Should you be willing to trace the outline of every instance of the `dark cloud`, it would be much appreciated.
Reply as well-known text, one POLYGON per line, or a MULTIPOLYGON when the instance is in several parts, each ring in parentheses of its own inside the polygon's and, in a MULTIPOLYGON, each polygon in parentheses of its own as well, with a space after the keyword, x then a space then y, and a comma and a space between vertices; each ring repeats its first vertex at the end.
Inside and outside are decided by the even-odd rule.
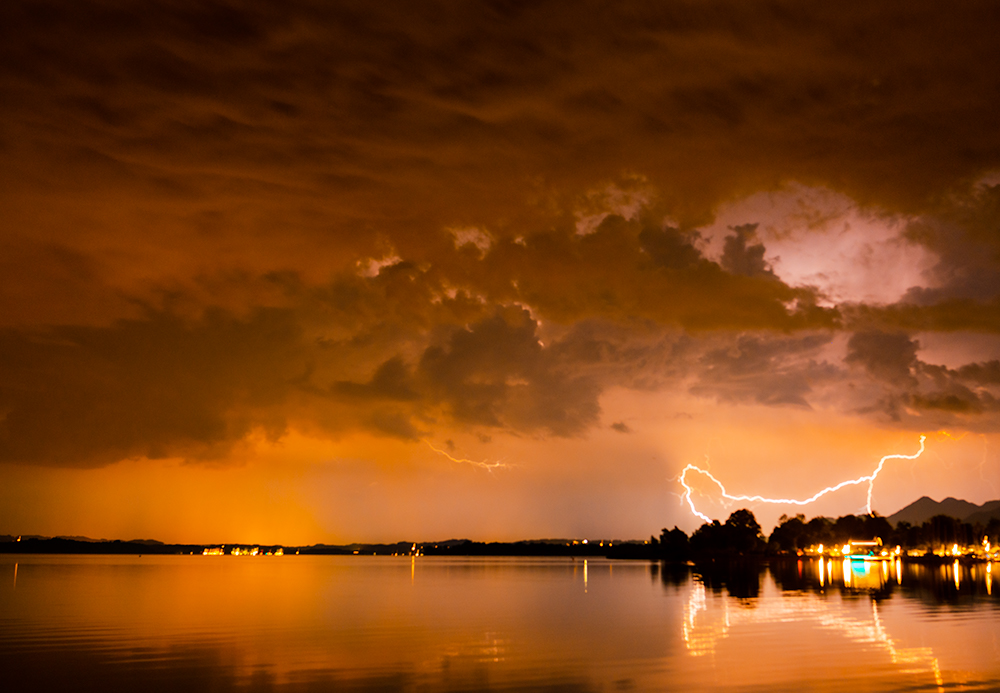
POLYGON ((916 354, 920 344, 903 333, 888 333, 877 331, 869 332, 858 332, 852 335, 848 343, 848 351, 845 362, 862 366, 875 378, 894 385, 916 384, 913 371, 917 363, 916 354))
POLYGON ((730 345, 710 350, 700 359, 697 383, 690 388, 693 394, 714 396, 723 400, 742 402, 753 402, 770 406, 787 405, 810 408, 807 398, 814 385, 838 376, 835 367, 815 361, 818 350, 830 341, 830 335, 818 334, 790 339, 756 335, 740 335, 730 345))
POLYGON ((726 272, 717 264, 704 258, 686 237, 652 213, 629 222, 619 216, 606 218, 593 233, 581 236, 570 226, 525 235, 519 239, 498 241, 465 279, 484 294, 518 301, 536 308, 544 317, 566 323, 595 317, 622 322, 643 319, 661 324, 692 329, 783 329, 832 327, 840 320, 836 310, 817 307, 814 290, 790 287, 769 277, 747 277, 726 272))
POLYGON ((965 330, 997 333, 1000 329, 1000 186, 980 184, 968 189, 947 194, 932 209, 908 222, 903 234, 904 240, 921 244, 933 254, 937 262, 926 271, 922 285, 911 287, 899 302, 887 306, 861 305, 840 305, 845 326, 855 329, 868 329, 918 331, 950 331, 965 330))
POLYGON ((611 428, 616 431, 620 433, 631 433, 632 429, 624 422, 616 422, 611 424, 611 428))
POLYGON ((762 243, 749 244, 754 239, 757 223, 732 227, 733 235, 726 237, 724 244, 724 251, 720 261, 721 266, 731 273, 751 277, 766 277, 775 278, 774 273, 764 259, 765 247, 762 243))
POLYGON ((1000 186, 987 186, 983 185, 965 195, 953 195, 937 210, 911 223, 906 230, 906 237, 931 249, 940 259, 928 274, 928 286, 910 288, 904 300, 924 306, 959 300, 982 302, 996 301, 1000 294, 1000 186))
POLYGON ((994 360, 987 362, 967 364, 959 368, 956 375, 961 379, 980 384, 987 384, 996 385, 1000 384, 1000 361, 994 360))
POLYGON ((938 394, 930 396, 914 395, 911 399, 912 404, 919 409, 932 410, 940 410, 946 412, 963 413, 978 412, 982 410, 977 397, 963 397, 953 394, 938 394))
POLYGON ((539 341, 536 323, 525 310, 506 310, 471 327, 454 332, 445 344, 428 348, 420 358, 417 371, 437 400, 443 403, 457 422, 488 426, 508 425, 517 430, 546 430, 557 435, 575 435, 596 421, 600 410, 597 399, 600 389, 596 383, 561 367, 539 341))
MULTIPOLYGON (((3 116, 0 175, 6 240, 35 239, 98 259, 102 285, 148 296, 150 282, 189 285, 193 277, 236 268, 256 273, 293 268, 316 283, 387 244, 414 262, 435 261, 444 239, 432 240, 445 226, 486 224, 500 237, 516 238, 533 217, 543 229, 571 215, 575 199, 624 171, 645 176, 680 229, 708 220, 718 202, 787 180, 835 187, 862 202, 911 212, 929 210, 941 195, 1000 165, 995 5, 973 1, 943 12, 932 3, 872 3, 849 9, 779 2, 765 6, 695 2, 580 6, 557 0, 508 11, 486 4, 325 3, 297 0, 277 6, 212 0, 193 6, 157 0, 137 8, 125 2, 86 0, 72 4, 14 0, 0 8, 0 100, 3 116)), ((60 301, 28 287, 36 321, 53 320, 60 301)), ((693 258, 652 243, 651 255, 683 264, 693 258)), ((109 320, 126 308, 108 305, 109 320)))
MULTIPOLYGON (((286 307, 257 308, 241 315, 218 307, 193 317, 148 308, 141 317, 93 327, 66 326, 35 330, 4 329, 0 335, 0 357, 5 365, 0 384, 0 460, 59 466, 98 466, 129 457, 180 457, 191 460, 223 460, 252 433, 278 439, 291 429, 330 439, 358 430, 413 441, 458 428, 488 441, 492 432, 578 437, 600 423, 600 396, 609 386, 642 389, 686 388, 693 394, 731 402, 810 408, 817 403, 883 415, 905 422, 986 416, 996 411, 996 362, 971 363, 954 370, 920 361, 916 341, 901 333, 857 333, 849 340, 847 363, 863 367, 848 373, 821 358, 833 335, 827 332, 788 336, 767 332, 695 336, 648 321, 624 323, 596 319, 544 326, 517 304, 466 304, 457 292, 452 299, 435 293, 431 273, 399 262, 373 277, 343 276, 320 292, 304 288, 290 277, 273 279, 284 287, 286 307)), ((624 434, 632 429, 622 421, 611 426, 624 434)))
POLYGON ((931 423, 954 423, 946 419, 947 415, 979 415, 997 410, 996 395, 983 385, 996 384, 991 380, 994 362, 966 364, 955 371, 944 366, 926 363, 918 357, 919 343, 904 333, 860 332, 850 337, 845 363, 863 366, 878 385, 875 389, 877 400, 873 403, 860 407, 860 411, 882 413, 892 420, 931 423), (936 415, 932 420, 923 420, 923 415, 936 415), (964 382, 972 382, 976 386, 971 388, 964 382))
POLYGON ((904 302, 899 302, 888 306, 855 304, 838 306, 838 312, 843 318, 842 323, 847 329, 872 330, 939 331, 947 332, 968 331, 991 333, 1000 333, 1000 298, 983 302, 966 299, 950 299, 927 305, 904 302))
POLYGON ((871 3, 849 8, 787 3, 465 3, 204 3, 10 0, 0 7, 0 357, 0 459, 49 464, 100 464, 131 456, 221 457, 256 429, 275 438, 292 427, 327 438, 358 429, 412 441, 442 428, 568 436, 581 435, 600 421, 600 396, 608 387, 681 388, 728 401, 807 407, 825 390, 857 382, 857 395, 828 395, 834 406, 888 410, 901 420, 920 415, 986 417, 994 410, 995 361, 939 370, 918 360, 915 330, 1000 330, 997 188, 971 182, 1000 165, 998 11, 994 4, 871 3), (815 290, 783 284, 768 266, 751 224, 733 227, 718 263, 706 259, 696 230, 722 202, 790 181, 829 187, 872 209, 909 214, 907 236, 940 258, 925 282, 897 304, 824 307, 815 290), (838 329, 850 329, 846 373, 818 355, 838 329), (490 242, 456 248, 456 229, 472 229, 490 242), (584 211, 597 227, 580 231, 584 211))
POLYGON ((381 364, 369 383, 361 384, 350 381, 341 381, 334 384, 330 389, 335 393, 348 397, 356 397, 365 399, 376 398, 403 401, 412 401, 417 399, 412 376, 406 367, 401 357, 396 356, 381 364))
POLYGON ((658 228, 650 225, 641 230, 638 237, 641 248, 650 256, 655 264, 666 269, 681 270, 694 268, 703 263, 704 259, 688 238, 676 228, 669 226, 658 228))
POLYGON ((70 466, 106 464, 126 457, 216 457, 225 455, 233 444, 258 428, 274 439, 285 432, 284 406, 291 392, 291 382, 303 363, 300 331, 289 311, 260 309, 243 320, 215 310, 193 324, 159 312, 140 320, 120 321, 106 328, 63 327, 30 334, 6 330, 0 334, 0 358, 6 366, 0 379, 0 460, 70 466))

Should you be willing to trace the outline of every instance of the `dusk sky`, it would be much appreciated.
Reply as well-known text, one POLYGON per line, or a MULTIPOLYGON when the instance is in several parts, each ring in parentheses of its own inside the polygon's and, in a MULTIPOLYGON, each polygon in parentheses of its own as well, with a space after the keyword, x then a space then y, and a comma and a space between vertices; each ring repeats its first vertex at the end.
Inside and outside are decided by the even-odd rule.
MULTIPOLYGON (((982 502, 1000 497, 1000 9, 996 3, 588 2, 53 2, 5 0, 0 15, 0 534, 84 535, 99 538, 283 543, 564 537, 641 538, 675 525, 691 533, 701 522, 682 501, 679 473, 689 463, 711 470, 730 493, 806 499, 827 486, 871 473, 883 455, 925 453, 915 460, 889 460, 874 485, 873 508, 886 516, 924 495, 982 502)), ((782 513, 835 516, 865 511, 867 485, 847 487, 807 507, 724 501, 707 477, 693 475, 694 503, 712 518, 749 506, 768 532, 782 513)))

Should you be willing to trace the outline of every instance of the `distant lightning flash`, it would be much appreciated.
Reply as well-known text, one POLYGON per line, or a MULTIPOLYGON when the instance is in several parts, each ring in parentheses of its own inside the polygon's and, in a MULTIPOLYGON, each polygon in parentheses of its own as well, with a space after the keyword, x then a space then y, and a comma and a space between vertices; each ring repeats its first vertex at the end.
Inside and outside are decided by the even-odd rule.
POLYGON ((508 466, 501 460, 493 462, 480 461, 462 458, 455 458, 447 452, 437 448, 429 442, 425 440, 425 444, 435 452, 447 458, 453 462, 463 464, 468 464, 482 468, 491 471, 498 468, 505 468, 508 466))
POLYGON ((874 481, 882 470, 886 461, 893 459, 904 459, 913 460, 918 458, 924 452, 926 435, 920 435, 920 450, 913 455, 897 454, 891 454, 882 457, 872 474, 843 482, 824 489, 809 498, 804 500, 790 499, 774 499, 756 495, 732 495, 727 492, 723 484, 708 471, 689 463, 683 470, 678 482, 686 489, 681 500, 687 502, 693 514, 707 522, 711 522, 711 518, 696 509, 692 496, 692 490, 687 481, 687 473, 690 471, 699 473, 707 477, 718 486, 724 498, 734 501, 748 501, 777 504, 807 505, 828 494, 850 485, 858 485, 868 481, 867 503, 866 507, 869 516, 872 512, 872 497, 874 481))

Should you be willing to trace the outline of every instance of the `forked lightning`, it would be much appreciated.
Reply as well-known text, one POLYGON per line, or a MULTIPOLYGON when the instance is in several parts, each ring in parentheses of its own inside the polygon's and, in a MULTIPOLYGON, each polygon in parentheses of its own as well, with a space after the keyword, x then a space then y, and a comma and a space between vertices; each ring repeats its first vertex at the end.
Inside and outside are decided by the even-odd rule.
POLYGON ((710 518, 696 508, 692 496, 692 489, 687 480, 687 472, 696 472, 706 476, 717 485, 723 498, 733 501, 747 501, 774 504, 807 505, 817 500, 823 496, 851 485, 858 485, 868 481, 867 501, 866 508, 868 514, 872 514, 872 498, 874 481, 882 470, 887 460, 896 459, 904 459, 913 460, 919 457, 924 452, 926 435, 920 435, 920 449, 913 455, 899 454, 891 454, 882 457, 874 471, 869 475, 850 480, 844 481, 834 486, 827 487, 807 499, 769 498, 757 495, 733 495, 728 493, 722 483, 708 471, 692 464, 688 464, 683 470, 679 478, 679 482, 685 490, 682 496, 682 502, 686 501, 693 514, 707 522, 712 522, 710 518))

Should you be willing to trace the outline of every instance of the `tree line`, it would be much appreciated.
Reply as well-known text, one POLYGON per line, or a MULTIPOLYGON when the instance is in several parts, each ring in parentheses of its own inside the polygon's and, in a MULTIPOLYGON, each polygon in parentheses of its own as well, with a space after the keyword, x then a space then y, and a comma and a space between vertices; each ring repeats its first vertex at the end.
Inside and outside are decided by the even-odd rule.
POLYGON ((745 508, 732 513, 724 524, 716 520, 701 525, 690 537, 676 526, 671 530, 664 528, 659 537, 651 536, 649 542, 655 553, 669 560, 685 560, 693 555, 734 554, 793 553, 815 545, 840 546, 851 540, 881 538, 886 546, 900 546, 904 549, 932 549, 936 546, 958 544, 962 546, 980 543, 985 535, 994 544, 1000 543, 1000 520, 993 518, 985 525, 980 523, 970 524, 945 515, 937 515, 918 526, 903 521, 893 527, 887 519, 879 515, 847 515, 836 518, 816 517, 807 521, 805 515, 782 516, 770 536, 765 536, 753 513, 745 508))

